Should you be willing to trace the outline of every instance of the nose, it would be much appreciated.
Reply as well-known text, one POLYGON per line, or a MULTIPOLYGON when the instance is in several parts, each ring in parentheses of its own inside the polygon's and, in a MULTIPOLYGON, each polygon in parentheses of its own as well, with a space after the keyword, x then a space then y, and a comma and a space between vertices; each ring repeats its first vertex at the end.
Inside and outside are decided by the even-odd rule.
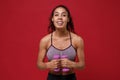
POLYGON ((60 16, 59 14, 58 19, 60 19, 61 21, 62 18, 61 14, 60 16))

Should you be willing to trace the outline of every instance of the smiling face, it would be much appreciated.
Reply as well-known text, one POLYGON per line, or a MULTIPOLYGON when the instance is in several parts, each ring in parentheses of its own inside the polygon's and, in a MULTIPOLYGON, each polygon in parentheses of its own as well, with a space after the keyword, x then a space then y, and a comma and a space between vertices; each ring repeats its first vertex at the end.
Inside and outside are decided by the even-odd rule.
POLYGON ((68 13, 63 7, 59 7, 57 8, 56 8, 53 14, 52 21, 56 29, 66 29, 67 25, 68 21, 69 23, 68 13))

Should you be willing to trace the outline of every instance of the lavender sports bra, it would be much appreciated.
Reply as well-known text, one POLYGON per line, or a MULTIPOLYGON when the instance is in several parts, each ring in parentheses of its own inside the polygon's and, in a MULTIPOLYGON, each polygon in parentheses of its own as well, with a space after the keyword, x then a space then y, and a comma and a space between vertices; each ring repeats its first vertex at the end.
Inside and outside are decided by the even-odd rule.
POLYGON ((47 54, 46 54, 49 61, 53 59, 53 56, 57 54, 61 56, 63 55, 67 55, 67 58, 70 60, 74 61, 76 56, 76 51, 72 44, 71 34, 69 32, 70 38, 70 46, 69 46, 66 48, 62 50, 57 48, 54 46, 53 47, 52 40, 53 35, 51 33, 51 44, 47 51, 47 54))

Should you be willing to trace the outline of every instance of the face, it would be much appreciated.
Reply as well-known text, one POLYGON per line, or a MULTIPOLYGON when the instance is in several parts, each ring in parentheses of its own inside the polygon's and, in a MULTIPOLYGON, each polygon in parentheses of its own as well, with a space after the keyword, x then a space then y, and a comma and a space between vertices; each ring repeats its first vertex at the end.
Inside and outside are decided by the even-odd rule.
POLYGON ((58 8, 56 8, 53 15, 52 20, 53 23, 56 29, 66 29, 67 25, 68 21, 69 23, 68 13, 64 8, 60 7, 58 8))

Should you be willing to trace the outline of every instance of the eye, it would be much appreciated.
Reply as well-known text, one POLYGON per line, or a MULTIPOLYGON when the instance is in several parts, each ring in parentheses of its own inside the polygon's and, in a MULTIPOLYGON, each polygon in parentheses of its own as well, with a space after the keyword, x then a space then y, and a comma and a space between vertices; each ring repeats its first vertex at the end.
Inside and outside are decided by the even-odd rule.
POLYGON ((63 13, 63 17, 66 17, 68 15, 64 14, 63 13))
POLYGON ((58 14, 53 15, 56 16, 58 16, 58 14))

